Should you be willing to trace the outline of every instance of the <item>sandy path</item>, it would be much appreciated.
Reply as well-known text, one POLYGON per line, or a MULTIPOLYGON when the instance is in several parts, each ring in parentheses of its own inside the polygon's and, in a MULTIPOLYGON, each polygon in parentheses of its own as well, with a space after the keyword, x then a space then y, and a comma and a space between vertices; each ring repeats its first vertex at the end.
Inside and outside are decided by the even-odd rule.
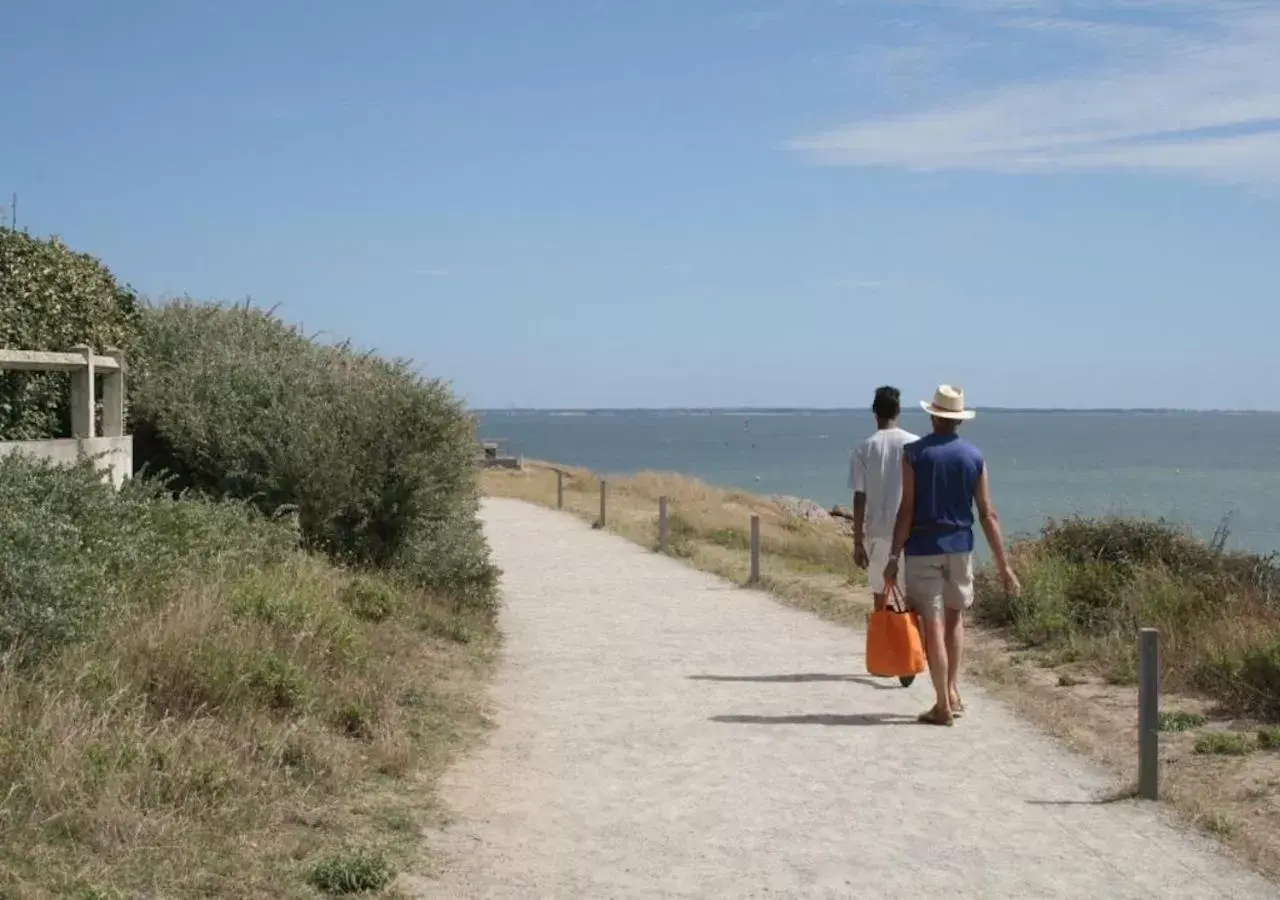
POLYGON ((909 689, 862 675, 861 636, 793 610, 561 515, 513 500, 490 499, 483 504, 486 529, 504 574, 506 654, 494 687, 499 722, 488 744, 449 773, 442 788, 458 819, 445 835, 432 838, 454 856, 444 880, 414 884, 421 896, 446 898, 817 897, 966 897, 1247 898, 1280 896, 1278 889, 1216 854, 1209 843, 1165 823, 1148 804, 1088 802, 1114 784, 972 687, 965 692, 970 713, 952 730, 913 724, 930 697, 922 682, 909 689))

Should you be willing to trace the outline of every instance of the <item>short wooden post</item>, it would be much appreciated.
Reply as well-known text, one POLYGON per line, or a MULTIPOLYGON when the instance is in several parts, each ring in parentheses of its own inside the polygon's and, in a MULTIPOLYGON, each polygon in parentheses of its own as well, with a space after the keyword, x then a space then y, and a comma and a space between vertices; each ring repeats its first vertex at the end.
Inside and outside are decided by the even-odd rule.
POLYGON ((556 470, 557 492, 557 509, 563 509, 564 494, 563 491, 563 477, 564 473, 560 470, 556 470))
POLYGON ((1139 769, 1138 784, 1139 796, 1148 800, 1157 800, 1159 795, 1159 708, 1160 672, 1159 632, 1152 628, 1142 628, 1139 635, 1139 769))
POLYGON ((70 350, 84 357, 84 366, 73 371, 71 377, 71 437, 79 439, 91 439, 95 437, 95 426, 96 410, 94 352, 90 346, 81 344, 73 346, 70 350))
POLYGON ((748 583, 753 585, 759 583, 760 579, 760 519, 758 515, 752 515, 750 522, 750 573, 748 583))
POLYGON ((659 497, 658 540, 658 546, 659 552, 666 552, 668 544, 668 498, 664 495, 659 497))
POLYGON ((607 519, 606 514, 606 505, 607 481, 602 479, 600 483, 600 502, 599 519, 596 527, 603 528, 606 526, 607 519))

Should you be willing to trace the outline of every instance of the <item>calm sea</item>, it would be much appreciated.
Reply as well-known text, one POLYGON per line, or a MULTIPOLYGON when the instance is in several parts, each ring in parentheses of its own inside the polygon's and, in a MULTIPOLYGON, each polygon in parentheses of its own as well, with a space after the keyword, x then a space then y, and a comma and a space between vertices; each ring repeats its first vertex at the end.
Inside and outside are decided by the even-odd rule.
MULTIPOLYGON (((1265 552, 1280 550, 1280 413, 984 411, 963 430, 983 451, 990 467, 995 500, 1008 534, 1035 533, 1047 518, 1073 514, 1122 514, 1161 517, 1183 523, 1207 538, 1227 518, 1230 546, 1265 552)), ((587 413, 491 412, 480 414, 482 437, 505 441, 505 451, 614 474, 630 474, 643 470, 667 470, 693 475, 713 484, 806 497, 829 505, 851 503, 846 485, 849 449, 875 427, 869 413, 850 411, 708 412, 604 411, 587 413)), ((906 412, 901 424, 918 435, 928 432, 924 413, 906 412)))

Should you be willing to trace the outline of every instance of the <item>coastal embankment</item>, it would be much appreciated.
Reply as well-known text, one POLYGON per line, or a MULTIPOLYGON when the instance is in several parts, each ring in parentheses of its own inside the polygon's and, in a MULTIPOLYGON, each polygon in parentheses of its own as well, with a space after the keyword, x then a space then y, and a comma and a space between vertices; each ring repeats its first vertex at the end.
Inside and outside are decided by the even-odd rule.
MULTIPOLYGON (((445 815, 434 790, 438 775, 486 726, 484 689, 496 648, 497 575, 478 522, 473 422, 444 384, 419 377, 407 365, 315 340, 270 313, 247 305, 142 302, 95 259, 51 240, 0 228, 0 348, 38 358, 111 349, 116 374, 127 365, 127 440, 139 469, 117 489, 89 461, 62 467, 17 452, 0 459, 0 897, 151 897, 294 898, 390 892, 399 873, 430 871, 438 862, 420 836, 445 815)), ((26 443, 68 438, 65 425, 93 434, 93 375, 77 382, 64 370, 0 372, 0 440, 26 443)), ((120 431, 118 392, 103 413, 120 431)))
MULTIPOLYGON (((1223 550, 1221 541, 1205 543, 1169 524, 1122 519, 1047 522, 1041 534, 1016 544, 1013 553, 1024 591, 1018 600, 1004 597, 985 573, 981 575, 968 671, 1020 714, 1113 771, 1125 783, 1136 776, 1137 743, 1136 666, 1137 628, 1150 625, 1162 631, 1162 797, 1166 805, 1272 877, 1280 876, 1280 606, 1278 569, 1270 558, 1223 550)), ((852 565, 848 523, 795 498, 769 498, 719 488, 676 474, 648 472, 608 479, 606 528, 648 548, 657 548, 659 497, 667 497, 669 518, 668 554, 742 585, 748 578, 749 519, 760 517, 761 586, 782 602, 858 630, 871 604, 862 573, 852 565)), ((600 477, 588 471, 526 460, 523 471, 486 471, 481 482, 487 496, 517 498, 554 509, 558 504, 557 470, 561 472, 563 511, 594 523, 599 517, 600 477)), ((850 653, 859 648, 861 635, 850 633, 850 653)))

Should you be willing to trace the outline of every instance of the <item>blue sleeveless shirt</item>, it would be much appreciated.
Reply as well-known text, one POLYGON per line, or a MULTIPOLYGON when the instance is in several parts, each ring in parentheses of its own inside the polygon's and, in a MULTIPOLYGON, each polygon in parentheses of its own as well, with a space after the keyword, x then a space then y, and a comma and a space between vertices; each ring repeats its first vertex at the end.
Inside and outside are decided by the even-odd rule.
POLYGON ((974 500, 977 482, 984 468, 983 456, 976 447, 956 435, 931 434, 904 446, 904 453, 914 472, 915 496, 912 529, 903 551, 909 556, 970 553, 974 546, 974 500))

